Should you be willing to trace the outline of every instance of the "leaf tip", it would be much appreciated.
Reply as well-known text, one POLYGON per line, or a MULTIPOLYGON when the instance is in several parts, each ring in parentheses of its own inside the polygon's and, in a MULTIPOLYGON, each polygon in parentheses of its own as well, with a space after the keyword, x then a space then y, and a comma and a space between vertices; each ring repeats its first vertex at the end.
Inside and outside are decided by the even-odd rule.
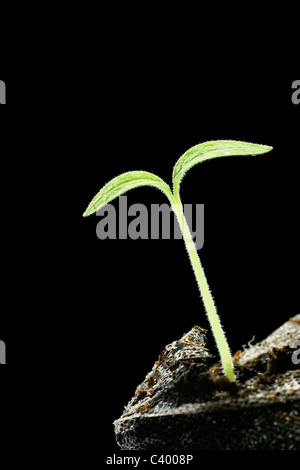
POLYGON ((263 145, 259 144, 255 144, 256 146, 255 150, 257 150, 253 153, 253 157, 254 156, 267 153, 273 150, 273 147, 271 146, 263 145))
POLYGON ((90 204, 82 215, 84 217, 86 217, 94 213, 95 211, 96 213, 96 211, 93 205, 90 204))

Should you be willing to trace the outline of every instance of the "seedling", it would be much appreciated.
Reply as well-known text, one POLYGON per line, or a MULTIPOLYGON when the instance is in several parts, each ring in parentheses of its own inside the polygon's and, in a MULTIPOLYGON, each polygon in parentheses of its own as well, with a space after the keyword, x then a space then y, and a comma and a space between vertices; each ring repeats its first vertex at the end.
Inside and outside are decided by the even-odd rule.
POLYGON ((209 322, 211 326, 220 356, 223 369, 225 374, 230 381, 235 381, 235 377, 231 355, 224 332, 222 328, 203 268, 187 223, 184 215, 183 208, 180 198, 179 193, 180 184, 183 177, 188 170, 196 164, 213 158, 225 156, 251 155, 253 156, 271 151, 272 147, 244 142, 231 140, 227 141, 221 140, 216 141, 211 141, 197 145, 191 148, 180 157, 173 168, 173 193, 167 183, 157 176, 151 173, 142 171, 133 171, 124 173, 113 179, 105 185, 93 199, 82 216, 87 216, 94 213, 111 201, 127 191, 136 187, 148 185, 153 186, 161 190, 166 195, 177 218, 189 257, 197 282, 209 322))

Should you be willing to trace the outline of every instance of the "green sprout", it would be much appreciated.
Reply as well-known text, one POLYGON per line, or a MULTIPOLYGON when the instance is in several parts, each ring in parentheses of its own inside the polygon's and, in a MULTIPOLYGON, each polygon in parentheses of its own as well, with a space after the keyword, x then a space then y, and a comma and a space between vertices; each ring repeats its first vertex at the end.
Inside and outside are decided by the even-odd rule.
POLYGON ((273 147, 239 141, 227 140, 219 140, 215 141, 209 141, 195 146, 191 148, 180 157, 173 168, 173 193, 167 183, 157 176, 151 173, 142 171, 133 171, 124 173, 108 182, 93 199, 82 216, 87 216, 94 213, 111 201, 131 189, 141 186, 147 185, 156 187, 165 193, 177 218, 200 292, 207 316, 212 329, 213 333, 220 356, 223 369, 225 374, 230 381, 236 381, 230 350, 223 330, 220 321, 212 295, 186 219, 184 215, 183 208, 180 198, 179 193, 180 184, 183 177, 188 170, 195 165, 206 160, 218 157, 227 156, 250 155, 254 156, 271 151, 273 147))

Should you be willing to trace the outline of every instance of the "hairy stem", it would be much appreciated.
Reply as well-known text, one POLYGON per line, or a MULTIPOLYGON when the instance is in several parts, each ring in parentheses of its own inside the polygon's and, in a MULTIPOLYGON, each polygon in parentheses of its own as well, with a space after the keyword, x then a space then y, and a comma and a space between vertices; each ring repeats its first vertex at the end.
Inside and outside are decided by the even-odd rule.
POLYGON ((205 274, 187 223, 183 211, 182 205, 177 196, 176 201, 173 198, 172 208, 176 215, 182 232, 185 244, 197 282, 203 302, 215 339, 219 351, 224 372, 230 381, 235 381, 235 377, 230 350, 216 310, 213 298, 211 294, 205 274))

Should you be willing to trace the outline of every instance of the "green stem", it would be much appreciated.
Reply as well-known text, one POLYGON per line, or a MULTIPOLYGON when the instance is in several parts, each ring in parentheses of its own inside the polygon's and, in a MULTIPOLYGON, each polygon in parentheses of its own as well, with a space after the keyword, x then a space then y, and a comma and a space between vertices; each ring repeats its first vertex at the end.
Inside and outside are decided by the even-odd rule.
POLYGON ((176 215, 183 235, 184 240, 201 295, 207 315, 209 321, 214 335, 217 346, 219 351, 224 372, 230 381, 235 381, 235 377, 230 350, 216 310, 213 298, 211 294, 205 274, 192 237, 186 220, 183 211, 182 205, 178 197, 177 200, 173 199, 172 204, 172 208, 176 215))

